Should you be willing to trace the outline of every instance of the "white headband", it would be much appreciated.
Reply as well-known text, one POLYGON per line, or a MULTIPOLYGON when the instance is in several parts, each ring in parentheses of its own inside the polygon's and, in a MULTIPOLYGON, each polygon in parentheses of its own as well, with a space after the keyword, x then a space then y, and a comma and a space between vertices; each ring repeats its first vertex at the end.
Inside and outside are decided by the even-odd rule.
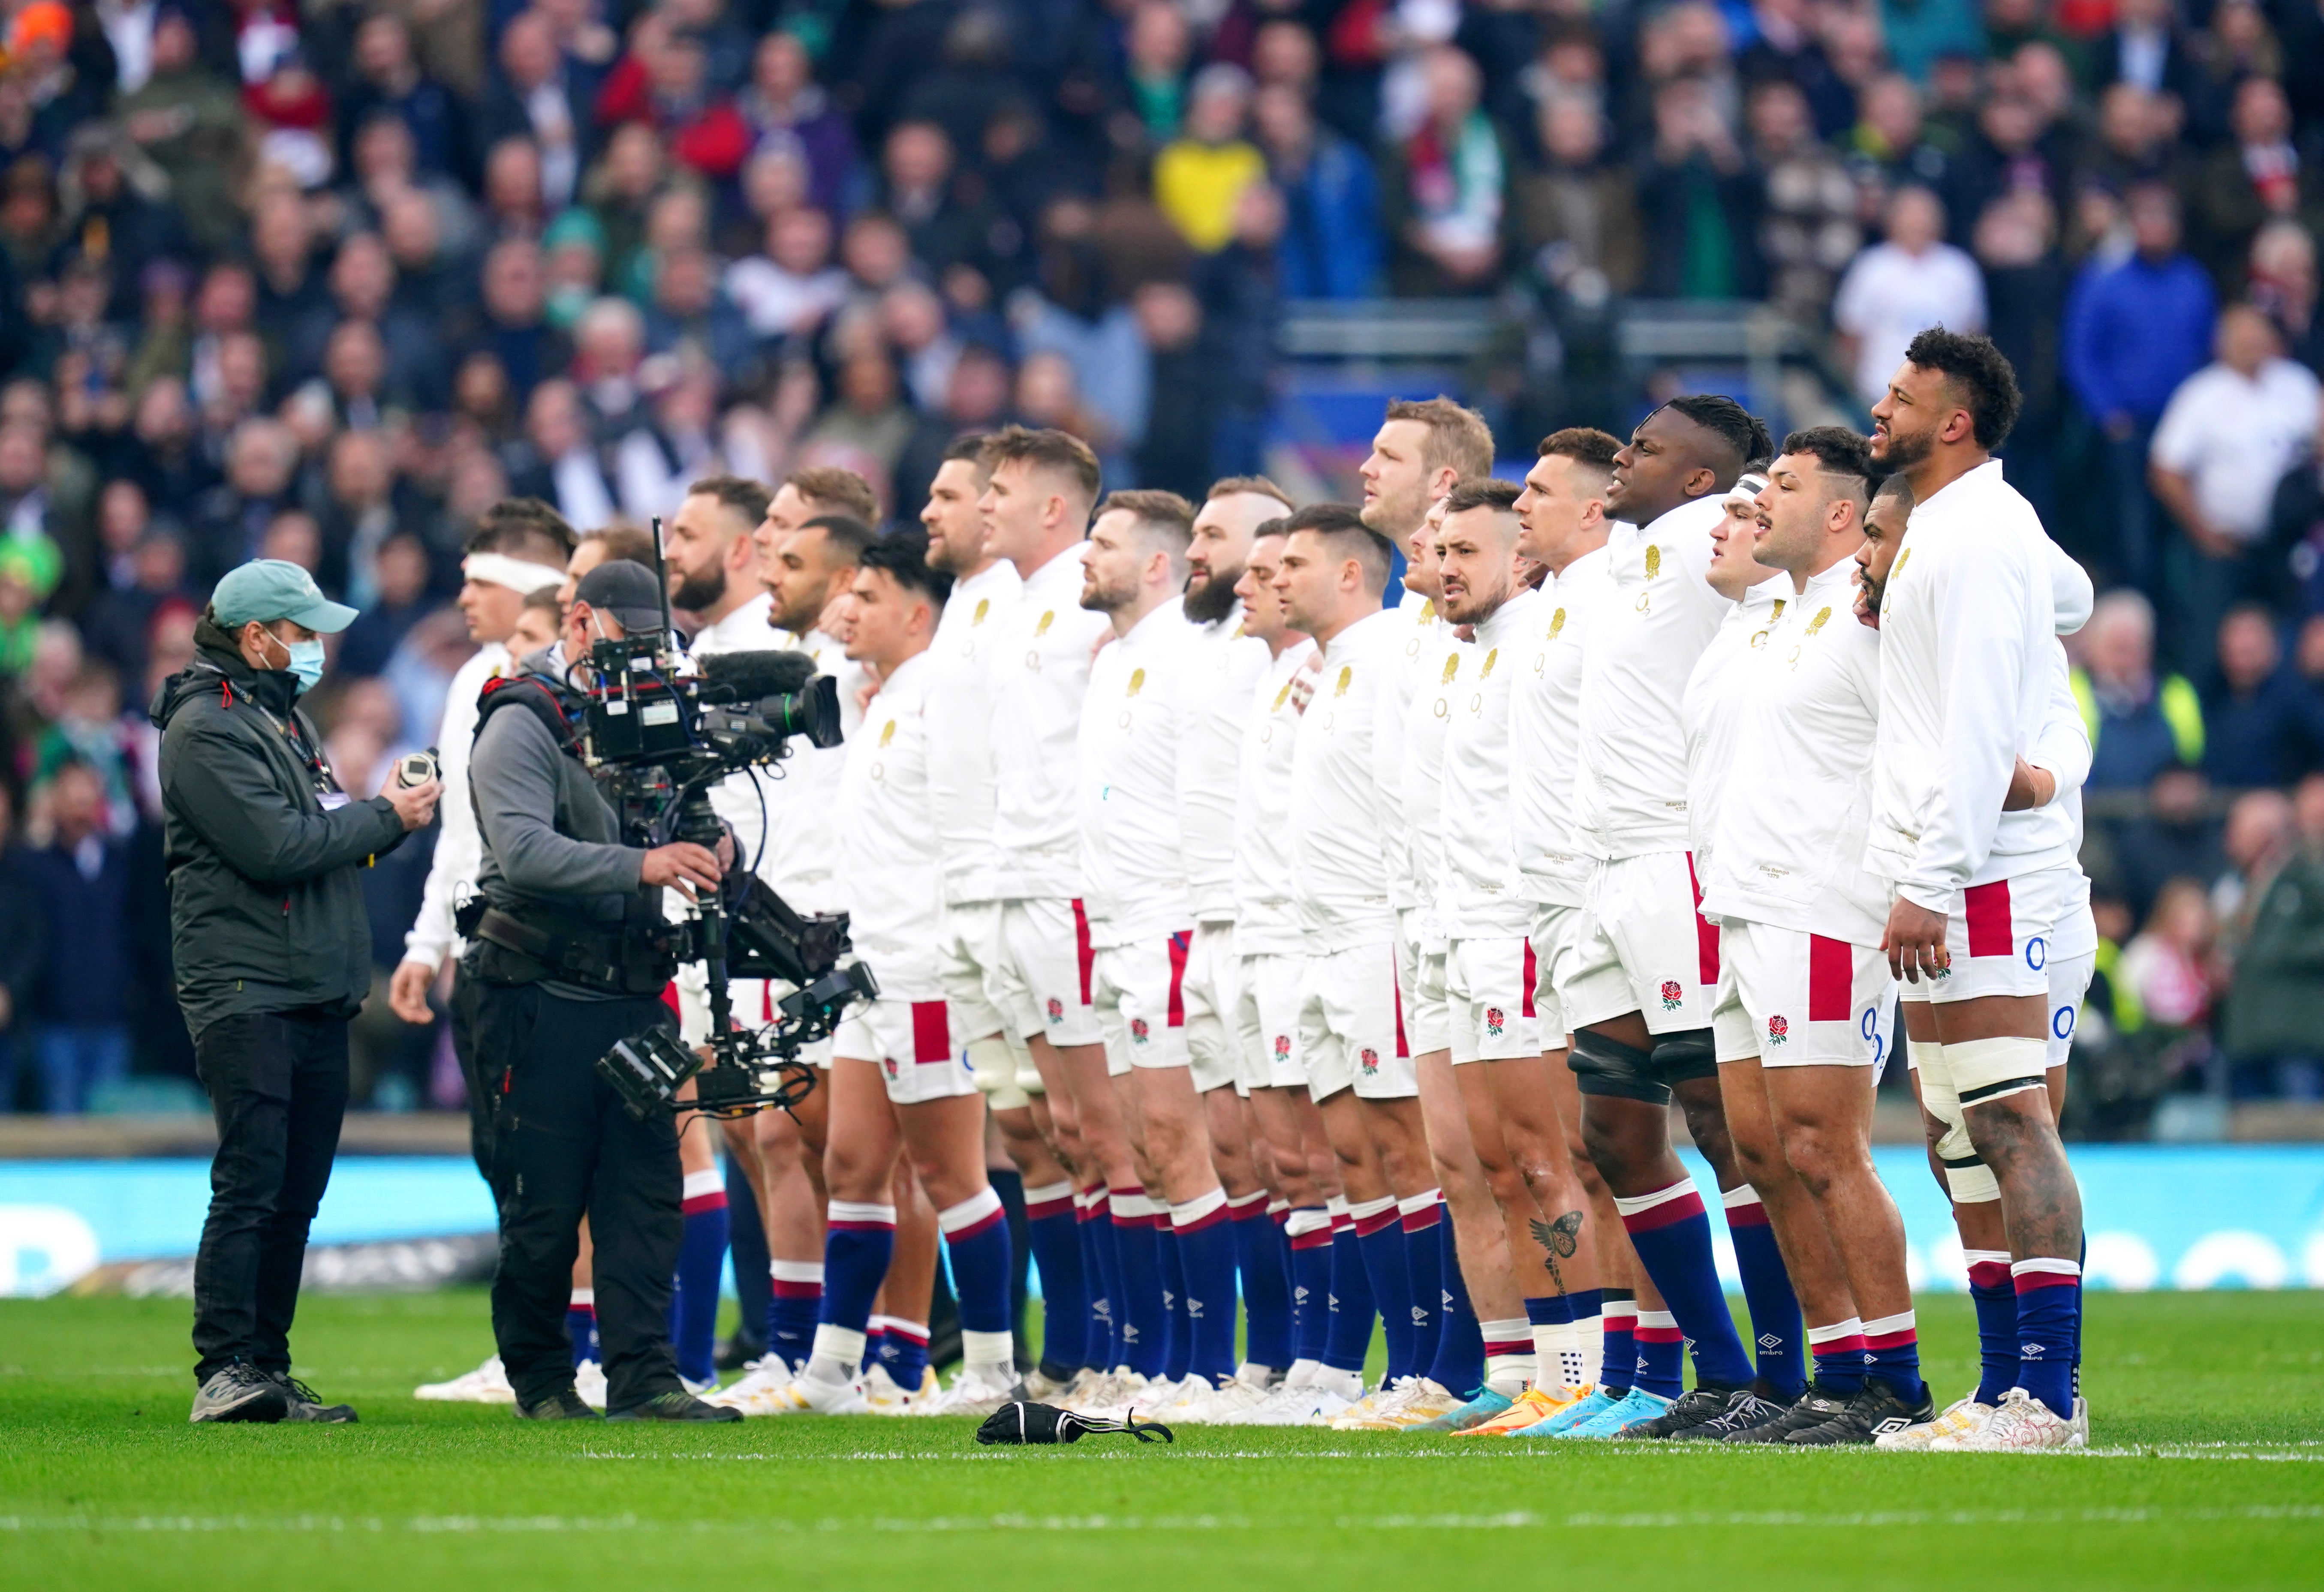
POLYGON ((502 586, 528 594, 540 590, 561 585, 566 577, 565 570, 494 552, 476 552, 465 557, 462 567, 466 579, 502 586))
POLYGON ((1740 477, 1734 487, 1730 488, 1724 500, 1728 503, 1740 503, 1746 506, 1754 506, 1758 492, 1767 485, 1766 476, 1748 473, 1740 477))

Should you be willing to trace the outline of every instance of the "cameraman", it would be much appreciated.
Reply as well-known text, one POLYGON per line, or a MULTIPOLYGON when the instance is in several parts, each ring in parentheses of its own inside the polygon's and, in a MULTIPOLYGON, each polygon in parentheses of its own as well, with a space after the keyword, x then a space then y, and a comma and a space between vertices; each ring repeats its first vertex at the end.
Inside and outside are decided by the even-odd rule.
POLYGON ((621 559, 595 566, 581 579, 558 645, 523 659, 517 674, 487 688, 469 769, 484 848, 477 902, 460 921, 472 943, 463 968, 476 982, 475 1043, 480 1072, 496 1088, 494 1173, 502 1192, 500 1261, 493 1289, 493 1330, 521 1416, 532 1419, 595 1419, 576 1392, 565 1318, 580 1219, 587 1215, 595 1238, 595 1290, 611 1419, 733 1421, 740 1414, 698 1402, 679 1383, 666 1325, 682 1235, 680 1164, 674 1123, 666 1114, 633 1121, 594 1065, 616 1042, 669 1021, 659 994, 672 974, 660 890, 715 890, 724 871, 720 856, 686 842, 648 850, 622 845, 620 818, 580 759, 576 729, 592 645, 659 631, 660 590, 644 566, 621 559))
POLYGON ((351 1408, 324 1405, 291 1376, 289 1343, 309 1226, 328 1182, 348 1093, 347 1022, 371 988, 371 945, 357 870, 432 820, 441 786, 434 780, 358 802, 338 787, 313 725, 294 704, 323 673, 322 634, 344 630, 356 611, 326 600, 307 571, 287 561, 255 560, 226 574, 196 627, 193 664, 164 683, 155 699, 176 991, 218 1127, 212 1197, 196 1262, 194 1345, 199 1354, 192 1422, 354 1421, 351 1408))

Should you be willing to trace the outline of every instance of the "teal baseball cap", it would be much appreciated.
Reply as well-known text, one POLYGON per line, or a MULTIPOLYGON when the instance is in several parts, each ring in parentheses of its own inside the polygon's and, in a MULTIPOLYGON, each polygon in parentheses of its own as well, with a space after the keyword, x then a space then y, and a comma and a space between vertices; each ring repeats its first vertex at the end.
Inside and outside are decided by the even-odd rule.
POLYGON ((327 599, 307 569, 285 560, 257 559, 236 567, 218 581, 210 602, 220 626, 231 631, 254 620, 264 623, 285 618, 319 634, 342 632, 358 615, 358 610, 327 599))

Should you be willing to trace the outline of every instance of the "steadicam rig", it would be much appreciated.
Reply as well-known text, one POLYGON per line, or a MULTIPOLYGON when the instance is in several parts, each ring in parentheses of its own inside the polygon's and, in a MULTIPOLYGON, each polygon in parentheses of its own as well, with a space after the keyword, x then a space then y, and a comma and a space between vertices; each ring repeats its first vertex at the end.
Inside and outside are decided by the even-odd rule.
MULTIPOLYGON (((819 749, 837 746, 842 737, 835 683, 801 652, 770 650, 711 655, 689 672, 670 641, 659 521, 654 521, 656 569, 664 594, 661 632, 597 642, 581 669, 587 676, 579 740, 581 754, 620 813, 625 843, 649 848, 686 841, 715 851, 726 832, 710 803, 709 790, 735 772, 779 763, 799 736, 819 749)), ((755 859, 737 857, 720 888, 699 897, 696 917, 670 925, 678 961, 705 965, 711 1021, 708 1061, 658 1027, 621 1041, 595 1064, 636 1119, 656 1110, 694 1109, 721 1117, 741 1116, 770 1104, 788 1109, 813 1090, 816 1073, 797 1057, 801 1047, 831 1035, 852 1004, 876 998, 880 988, 871 969, 859 962, 842 965, 850 949, 847 915, 799 915, 753 875, 755 859), (733 977, 777 980, 793 986, 771 1021, 755 1029, 734 1027, 730 989, 733 977), (677 1099, 689 1078, 696 1086, 692 1101, 677 1099)))

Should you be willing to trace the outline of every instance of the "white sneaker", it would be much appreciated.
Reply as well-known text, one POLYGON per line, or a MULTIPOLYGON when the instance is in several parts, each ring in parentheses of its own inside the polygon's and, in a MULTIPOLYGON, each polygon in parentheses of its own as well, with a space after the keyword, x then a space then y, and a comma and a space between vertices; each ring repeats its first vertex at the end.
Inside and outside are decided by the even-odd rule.
POLYGON ((2068 1447, 2088 1447, 2089 1433, 2089 1408, 2086 1400, 2078 1394, 2074 1400, 2074 1411, 2070 1423, 2075 1436, 2068 1447))
POLYGON ((475 1369, 445 1382, 423 1385, 414 1389, 414 1398, 427 1401, 512 1404, 517 1401, 514 1390, 508 1379, 501 1357, 495 1353, 475 1369))
POLYGON ((716 1391, 719 1385, 715 1375, 709 1379, 698 1382, 688 1378, 681 1374, 679 1377, 682 1387, 689 1394, 698 1398, 716 1391))
POLYGON ((1229 1423, 1259 1426, 1302 1426, 1325 1423, 1350 1408, 1355 1403, 1329 1388, 1313 1385, 1279 1391, 1229 1423))
POLYGON ((1152 1419, 1165 1422, 1196 1420, 1194 1412, 1208 1403, 1218 1393, 1218 1386, 1202 1376, 1190 1374, 1184 1381, 1157 1399, 1150 1398, 1143 1409, 1152 1419))
POLYGON ((738 1405, 746 1416, 816 1413, 835 1415, 868 1415, 873 1412, 864 1396, 862 1377, 835 1386, 803 1374, 791 1379, 779 1389, 755 1398, 751 1404, 738 1405))
POLYGON ((607 1382, 602 1364, 596 1360, 584 1360, 575 1370, 575 1389, 584 1402, 599 1412, 605 1410, 607 1399, 607 1382))
POLYGON ((795 1374, 791 1367, 779 1356, 771 1352, 747 1364, 743 1378, 706 1397, 705 1403, 742 1410, 746 1416, 776 1413, 769 1402, 788 1385, 795 1374))
POLYGON ((1011 1401, 1015 1394, 1015 1383, 1009 1378, 1009 1367, 964 1367, 952 1386, 918 1412, 930 1415, 971 1416, 981 1417, 991 1414, 1011 1401))
POLYGON ((1236 1378, 1218 1388, 1205 1399, 1197 1402, 1177 1419, 1192 1424, 1229 1424, 1273 1396, 1276 1390, 1236 1378))
POLYGON ((1421 1379, 1406 1376, 1373 1390, 1343 1409, 1331 1422, 1334 1429, 1352 1429, 1356 1423, 1392 1413, 1410 1402, 1418 1390, 1421 1379))
POLYGON ((2070 1418, 2061 1418, 2022 1388, 2012 1388, 1991 1417, 1975 1432, 1953 1444, 1953 1451, 2007 1452, 2071 1449, 2083 1446, 2083 1440, 2070 1418))
POLYGON ((1876 1449, 1892 1450, 1951 1449, 1952 1440, 1974 1431, 1994 1414, 1994 1407, 1977 1401, 1974 1391, 1947 1407, 1931 1421, 1913 1425, 1897 1431, 1882 1434, 1874 1440, 1876 1449))
POLYGON ((1148 1385, 1147 1379, 1126 1367, 1120 1367, 1095 1379, 1065 1406, 1078 1413, 1116 1418, 1135 1401, 1143 1406, 1148 1385))
POLYGON ((1068 1395, 1072 1388, 1080 1384, 1086 1372, 1080 1373, 1062 1382, 1050 1378, 1037 1367, 1026 1375, 1023 1382, 1028 1398, 1036 1402, 1056 1403, 1061 1396, 1068 1395))
POLYGON ((918 1389, 905 1389, 894 1380, 884 1366, 875 1364, 862 1377, 862 1394, 872 1413, 893 1416, 925 1413, 927 1402, 918 1389))

